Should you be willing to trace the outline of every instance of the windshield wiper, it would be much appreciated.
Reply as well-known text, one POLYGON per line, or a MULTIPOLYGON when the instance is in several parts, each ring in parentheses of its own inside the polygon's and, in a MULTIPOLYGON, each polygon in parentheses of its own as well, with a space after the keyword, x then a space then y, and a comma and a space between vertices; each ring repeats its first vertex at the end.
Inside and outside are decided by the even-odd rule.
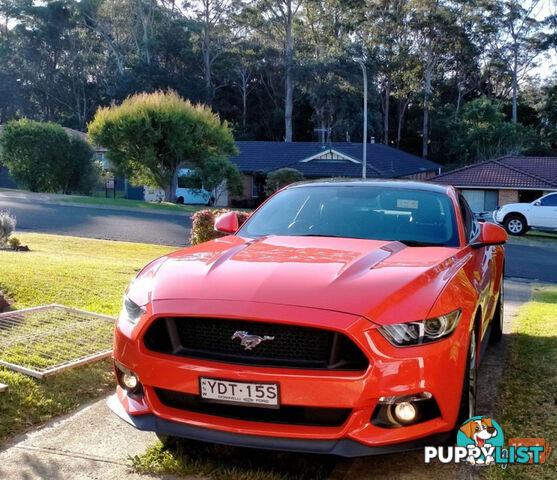
POLYGON ((354 238, 352 237, 346 237, 338 235, 317 234, 298 234, 300 235, 295 235, 293 236, 302 237, 324 237, 343 238, 354 238))
POLYGON ((443 246, 443 245, 439 243, 429 242, 423 242, 414 240, 398 239, 400 240, 395 240, 406 245, 407 246, 443 246))

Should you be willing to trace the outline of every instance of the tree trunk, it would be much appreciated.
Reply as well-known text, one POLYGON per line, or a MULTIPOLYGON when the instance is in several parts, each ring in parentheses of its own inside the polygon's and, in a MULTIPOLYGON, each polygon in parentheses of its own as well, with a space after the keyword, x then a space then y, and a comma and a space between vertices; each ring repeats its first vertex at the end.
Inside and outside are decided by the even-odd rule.
POLYGON ((212 100, 211 69, 210 22, 210 7, 209 2, 205 2, 203 34, 202 52, 204 67, 204 77, 205 85, 206 103, 211 106, 212 100))
POLYGON ((517 103, 518 81, 518 47, 515 43, 513 54, 513 60, 512 83, 512 122, 517 124, 517 103))
POLYGON ((389 115, 390 103, 391 81, 391 74, 389 71, 385 90, 384 115, 384 144, 389 145, 389 115))
POLYGON ((293 51, 293 43, 292 30, 293 18, 291 1, 288 1, 287 8, 288 12, 285 21, 285 102, 284 106, 285 114, 285 142, 292 142, 293 138, 292 116, 293 112, 293 95, 294 85, 292 77, 293 51))
POLYGON ((405 100, 399 99, 398 115, 397 136, 396 145, 397 149, 400 147, 401 137, 404 118, 406 110, 410 102, 409 98, 405 100))
POLYGON ((430 39, 427 49, 427 56, 425 74, 425 93, 424 100, 423 123, 423 128, 422 135, 423 133, 422 148, 422 157, 427 158, 428 154, 429 132, 429 106, 432 87, 431 76, 432 78, 433 60, 433 53, 430 39))

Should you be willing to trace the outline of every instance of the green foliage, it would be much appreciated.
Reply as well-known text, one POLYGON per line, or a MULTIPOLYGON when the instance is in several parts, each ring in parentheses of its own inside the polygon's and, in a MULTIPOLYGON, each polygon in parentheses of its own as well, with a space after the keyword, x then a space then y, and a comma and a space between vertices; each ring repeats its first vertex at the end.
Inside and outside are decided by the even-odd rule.
POLYGON ((457 116, 454 108, 447 107, 440 111, 434 125, 434 130, 437 137, 443 137, 445 152, 450 154, 446 161, 454 158, 463 163, 472 163, 509 154, 520 154, 539 142, 539 138, 533 130, 519 123, 513 123, 507 120, 500 103, 490 101, 485 96, 471 101, 464 106, 461 115, 457 116))
POLYGON ((15 250, 19 249, 18 248, 21 244, 20 240, 16 237, 12 236, 10 236, 8 240, 8 243, 11 248, 15 250))
POLYGON ((282 168, 268 174, 266 181, 265 188, 265 195, 271 195, 282 188, 290 184, 295 182, 302 181, 304 177, 301 172, 295 169, 291 168, 282 168))
MULTIPOLYGON (((214 226, 215 219, 220 215, 231 211, 226 209, 218 210, 212 210, 207 209, 196 212, 192 217, 192 227, 190 237, 190 245, 194 245, 225 236, 225 234, 215 231, 214 226)), ((238 218, 239 226, 240 226, 249 218, 250 214, 249 212, 235 211, 238 218)))
MULTIPOLYGON (((555 46, 555 15, 543 21, 543 9, 530 7, 538 0, 510 1, 395 0, 307 0, 193 1, 184 9, 181 2, 145 0, 66 0, 60 1, 0 0, 0 125, 24 115, 84 130, 99 106, 121 102, 130 95, 170 88, 194 103, 205 102, 234 128, 236 139, 282 141, 287 137, 285 121, 291 107, 294 141, 316 141, 315 127, 331 132, 327 141, 362 141, 362 74, 353 57, 365 57, 369 80, 368 131, 377 140, 419 155, 427 145, 429 159, 446 163, 448 153, 446 136, 436 134, 448 106, 458 118, 467 103, 483 96, 500 103, 509 120, 516 109, 518 121, 541 135, 541 144, 531 152, 557 149, 550 91, 555 88, 555 78, 547 68, 551 65, 540 53, 555 46), (544 95, 532 103, 526 94, 529 86, 544 95), (530 74, 537 66, 542 78, 541 84, 530 74), (426 109, 432 129, 424 128, 426 109)), ((471 161, 454 149, 450 163, 471 161)))
POLYGON ((329 476, 336 462, 335 457, 322 455, 289 453, 288 452, 247 449, 192 441, 182 440, 174 449, 168 449, 157 443, 140 456, 135 456, 131 458, 132 467, 139 472, 155 474, 171 474, 191 478, 195 476, 199 476, 213 480, 323 480, 329 476))
POLYGON ((107 148, 107 156, 114 166, 117 172, 128 177, 133 183, 159 187, 165 190, 166 200, 173 200, 174 194, 172 187, 179 167, 185 163, 200 167, 207 161, 215 157, 234 154, 237 152, 232 134, 226 121, 222 122, 208 107, 200 104, 194 105, 172 91, 164 92, 158 91, 151 94, 144 93, 135 95, 124 100, 121 105, 114 105, 97 110, 94 119, 88 126, 89 133, 94 142, 107 148))
POLYGON ((214 192, 215 205, 226 190, 232 195, 241 195, 243 192, 243 176, 240 172, 237 166, 224 157, 215 157, 207 160, 194 174, 198 176, 205 190, 210 192, 214 192))
POLYGON ((2 148, 3 160, 10 173, 19 184, 32 191, 37 192, 89 193, 96 182, 98 177, 98 169, 93 162, 94 153, 90 145, 79 137, 69 136, 58 124, 37 122, 25 119, 9 122, 2 131, 0 138, 0 144, 2 148))

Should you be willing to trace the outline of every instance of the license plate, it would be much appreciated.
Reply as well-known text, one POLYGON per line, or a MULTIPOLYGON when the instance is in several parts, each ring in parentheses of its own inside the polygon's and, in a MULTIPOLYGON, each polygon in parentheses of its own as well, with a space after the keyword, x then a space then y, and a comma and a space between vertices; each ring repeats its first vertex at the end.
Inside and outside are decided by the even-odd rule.
POLYGON ((202 400, 216 403, 239 404, 246 406, 253 406, 271 408, 279 408, 279 385, 276 383, 264 383, 240 382, 204 377, 199 377, 200 391, 200 396, 202 400))

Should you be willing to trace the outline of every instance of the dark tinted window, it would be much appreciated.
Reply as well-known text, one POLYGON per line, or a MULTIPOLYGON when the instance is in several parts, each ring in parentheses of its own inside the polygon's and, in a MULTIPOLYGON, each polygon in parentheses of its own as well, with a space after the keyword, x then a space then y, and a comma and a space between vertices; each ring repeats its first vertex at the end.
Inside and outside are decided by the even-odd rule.
POLYGON ((287 189, 272 198, 239 230, 238 235, 251 238, 272 235, 344 237, 385 240, 398 240, 411 245, 428 244, 454 246, 458 246, 458 233, 456 227, 455 214, 451 201, 446 195, 431 191, 375 186, 310 186, 287 189))
POLYGON ((553 195, 548 195, 548 196, 542 199, 542 201, 541 201, 543 206, 557 206, 557 194, 551 194, 553 195))
POLYGON ((183 188, 190 189, 199 190, 203 189, 201 180, 198 176, 193 175, 189 176, 182 176, 178 177, 178 188, 183 188))

